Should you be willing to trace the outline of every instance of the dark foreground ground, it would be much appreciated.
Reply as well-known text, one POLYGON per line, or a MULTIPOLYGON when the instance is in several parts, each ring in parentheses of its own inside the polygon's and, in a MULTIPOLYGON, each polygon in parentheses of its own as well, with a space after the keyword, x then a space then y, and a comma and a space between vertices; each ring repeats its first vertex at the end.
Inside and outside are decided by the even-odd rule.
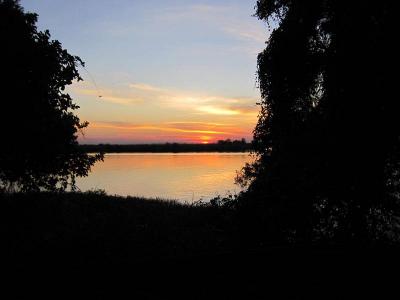
POLYGON ((398 295, 389 296, 391 292, 397 293, 400 286, 398 256, 400 252, 394 248, 374 248, 271 246, 261 248, 247 247, 241 244, 235 233, 234 213, 222 208, 195 206, 186 206, 164 201, 111 197, 97 193, 73 194, 43 194, 32 195, 2 195, 0 203, 1 265, 2 278, 0 282, 1 292, 8 299, 58 298, 119 299, 332 299, 360 299, 372 297, 376 299, 396 299, 398 295))

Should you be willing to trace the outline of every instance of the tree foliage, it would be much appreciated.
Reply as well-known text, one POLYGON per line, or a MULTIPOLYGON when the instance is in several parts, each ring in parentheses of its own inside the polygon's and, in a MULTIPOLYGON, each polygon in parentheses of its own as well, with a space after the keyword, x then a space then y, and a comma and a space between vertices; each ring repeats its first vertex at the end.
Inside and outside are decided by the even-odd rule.
POLYGON ((308 241, 327 238, 342 241, 364 241, 383 238, 394 223, 399 194, 399 107, 393 70, 397 51, 394 6, 393 1, 350 1, 328 0, 298 1, 292 0, 258 0, 256 7, 256 16, 270 24, 273 29, 265 50, 258 55, 258 80, 262 98, 259 119, 254 132, 254 150, 257 160, 245 167, 239 181, 249 186, 243 200, 243 206, 253 210, 265 221, 264 226, 279 238, 287 239, 294 236, 296 240, 308 241))
POLYGON ((102 154, 88 155, 79 149, 77 139, 79 132, 87 126, 88 122, 81 122, 74 112, 78 107, 69 94, 65 92, 65 88, 75 80, 82 80, 78 73, 77 66, 83 63, 79 57, 71 55, 64 49, 59 41, 51 39, 49 31, 39 32, 36 27, 37 15, 32 13, 25 13, 17 0, 0 0, 0 33, 2 44, 0 48, 1 69, 0 85, 2 105, 0 123, 2 130, 2 144, 0 148, 0 183, 3 188, 15 188, 19 190, 66 189, 69 185, 74 189, 76 176, 86 176, 94 163, 102 158, 102 154))

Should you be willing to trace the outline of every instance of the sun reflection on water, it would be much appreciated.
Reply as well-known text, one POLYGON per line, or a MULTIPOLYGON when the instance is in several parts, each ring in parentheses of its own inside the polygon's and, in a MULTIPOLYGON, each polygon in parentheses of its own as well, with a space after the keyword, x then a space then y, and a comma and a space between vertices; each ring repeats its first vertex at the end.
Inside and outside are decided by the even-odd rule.
POLYGON ((237 170, 241 169, 245 163, 250 161, 249 153, 181 153, 177 154, 169 153, 126 153, 122 154, 107 154, 104 162, 96 164, 88 177, 78 179, 77 183, 81 190, 103 189, 110 194, 127 195, 176 199, 181 202, 191 202, 201 198, 209 199, 218 195, 225 195, 229 192, 234 193, 240 191, 240 187, 234 184, 234 179, 237 170))

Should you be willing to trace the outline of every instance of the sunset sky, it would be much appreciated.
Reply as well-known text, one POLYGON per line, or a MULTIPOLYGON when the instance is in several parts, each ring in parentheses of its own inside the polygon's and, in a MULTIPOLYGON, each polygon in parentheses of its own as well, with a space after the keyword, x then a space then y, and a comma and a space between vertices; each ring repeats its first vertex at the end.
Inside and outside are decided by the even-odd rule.
POLYGON ((72 54, 80 56, 86 63, 87 71, 80 69, 84 82, 73 84, 68 90, 81 108, 76 112, 80 118, 91 123, 80 138, 80 143, 115 143, 212 142, 222 139, 239 139, 243 137, 250 141, 257 118, 259 94, 256 84, 256 56, 264 48, 268 35, 268 27, 253 16, 255 0, 215 0, 211 1, 171 0, 34 0, 22 0, 21 3, 27 11, 39 13, 39 30, 49 29, 53 38, 60 40, 65 48, 72 54))

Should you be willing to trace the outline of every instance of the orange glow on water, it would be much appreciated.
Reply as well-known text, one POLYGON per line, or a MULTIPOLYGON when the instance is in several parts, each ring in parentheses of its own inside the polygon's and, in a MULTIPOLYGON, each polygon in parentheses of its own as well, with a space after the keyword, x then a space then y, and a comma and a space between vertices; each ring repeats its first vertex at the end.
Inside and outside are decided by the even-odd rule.
POLYGON ((219 194, 224 195, 228 191, 237 191, 241 189, 233 183, 237 172, 251 159, 247 153, 182 153, 178 154, 168 153, 151 154, 147 153, 125 154, 107 154, 104 161, 95 164, 89 176, 84 178, 78 178, 77 183, 82 190, 103 189, 112 194, 167 198, 176 199, 182 202, 196 200, 202 197, 208 199, 219 194))

